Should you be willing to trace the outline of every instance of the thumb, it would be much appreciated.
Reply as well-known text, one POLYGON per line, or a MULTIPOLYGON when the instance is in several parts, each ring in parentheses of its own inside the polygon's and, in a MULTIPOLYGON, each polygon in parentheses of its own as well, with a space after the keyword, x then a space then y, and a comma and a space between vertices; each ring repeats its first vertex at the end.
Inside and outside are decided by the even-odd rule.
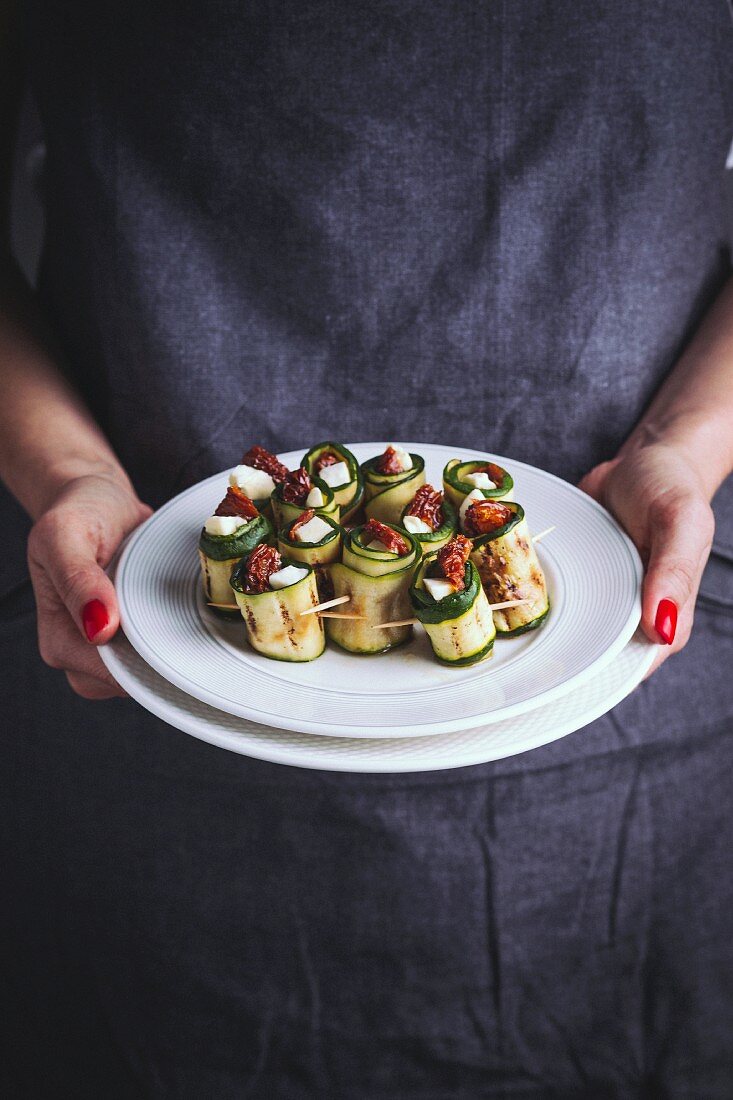
POLYGON ((649 514, 649 557, 642 595, 642 627, 648 638, 654 642, 672 645, 676 640, 678 649, 686 642, 692 627, 695 600, 701 578, 712 544, 714 522, 712 510, 703 496, 686 495, 666 496, 651 506, 649 514))

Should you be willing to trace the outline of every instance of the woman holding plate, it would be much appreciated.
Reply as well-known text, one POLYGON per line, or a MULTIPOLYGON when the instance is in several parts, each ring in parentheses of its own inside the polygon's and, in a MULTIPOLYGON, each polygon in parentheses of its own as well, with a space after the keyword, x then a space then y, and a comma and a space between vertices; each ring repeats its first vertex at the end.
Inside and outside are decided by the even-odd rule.
POLYGON ((8 1095, 281 1097, 726 1096, 733 1054, 731 911, 733 654, 731 482, 719 494, 717 536, 710 501, 733 467, 733 311, 723 165, 733 127, 732 30, 725 2, 633 5, 427 3, 417 7, 287 3, 188 7, 54 5, 35 0, 5 12, 2 82, 6 167, 23 58, 44 127, 46 237, 35 294, 12 263, 6 223, 0 352, 0 472, 4 480, 2 585, 3 749, 4 926, 8 1095), (122 696, 96 653, 119 629, 116 593, 104 570, 122 539, 170 496, 233 462, 252 439, 275 452, 332 438, 437 441, 508 455, 578 481, 613 511, 645 557, 642 629, 666 664, 609 715, 545 749, 460 771, 399 776, 336 775, 257 762, 185 737, 122 696))

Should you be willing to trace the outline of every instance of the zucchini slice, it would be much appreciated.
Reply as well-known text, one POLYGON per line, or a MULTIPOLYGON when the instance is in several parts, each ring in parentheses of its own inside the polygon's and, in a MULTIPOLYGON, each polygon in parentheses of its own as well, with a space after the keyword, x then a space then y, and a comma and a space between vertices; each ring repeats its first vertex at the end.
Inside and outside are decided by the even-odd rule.
POLYGON ((361 469, 365 490, 365 513, 369 519, 373 518, 388 524, 400 522, 402 511, 412 500, 417 489, 425 483, 424 459, 420 455, 410 454, 413 465, 408 470, 393 474, 384 474, 376 467, 383 455, 374 456, 363 463, 361 469))
POLYGON ((295 565, 307 569, 307 575, 286 588, 258 593, 244 592, 244 579, 247 558, 243 558, 232 574, 230 585, 243 618, 249 643, 258 652, 270 658, 290 662, 309 662, 320 656, 325 648, 325 634, 322 622, 317 614, 302 615, 301 612, 318 604, 319 600, 315 573, 312 567, 304 563, 283 559, 282 566, 295 565))
MULTIPOLYGON (((440 549, 452 539, 458 530, 458 517, 456 509, 446 494, 443 501, 442 508, 444 520, 441 526, 434 531, 428 532, 416 532, 415 536, 420 544, 423 554, 429 554, 440 549)), ((410 501, 402 511, 399 522, 404 529, 404 519, 412 502, 410 501)))
POLYGON ((470 559, 476 566, 490 603, 495 603, 513 599, 530 599, 529 603, 492 612, 499 637, 511 637, 539 627, 545 621, 550 606, 545 578, 530 535, 523 508, 518 503, 503 501, 504 505, 512 511, 512 517, 505 525, 486 534, 471 538, 474 548, 470 559))
POLYGON ((317 512, 316 513, 332 530, 318 542, 305 542, 291 536, 290 531, 292 522, 281 529, 278 535, 278 551, 295 563, 304 563, 313 567, 316 574, 317 585, 320 600, 324 601, 334 596, 329 567, 340 559, 341 554, 343 530, 333 517, 317 512))
POLYGON ((443 473, 443 486, 446 495, 458 511, 464 498, 478 486, 464 480, 465 475, 470 474, 483 470, 490 465, 495 468, 492 473, 501 474, 501 480, 491 477, 497 488, 481 490, 488 499, 500 500, 508 496, 514 485, 513 479, 507 470, 487 460, 472 460, 464 461, 457 459, 453 459, 446 464, 443 473))
MULTIPOLYGON (((271 525, 266 516, 260 515, 245 522, 231 535, 211 535, 202 527, 198 547, 204 590, 207 601, 219 604, 232 604, 232 597, 230 578, 233 570, 243 556, 248 554, 257 545, 268 540, 273 534, 271 525)), ((223 614, 237 614, 224 611, 223 614)))
POLYGON ((424 627, 436 657, 440 662, 455 667, 466 667, 487 659, 492 655, 496 629, 491 610, 476 568, 470 560, 466 563, 464 574, 464 588, 435 601, 425 589, 424 581, 437 559, 437 551, 426 556, 416 570, 409 592, 414 613, 424 627))
POLYGON ((363 544, 360 538, 363 526, 344 534, 342 562, 331 565, 330 570, 335 596, 349 595, 348 611, 361 615, 363 619, 326 619, 326 629, 329 639, 347 651, 359 654, 372 654, 382 652, 408 641, 412 636, 412 625, 375 630, 377 624, 411 618, 412 612, 409 597, 409 587, 416 562, 420 559, 420 548, 416 538, 408 532, 397 531, 409 543, 409 552, 401 557, 392 553, 370 550, 363 544))
MULTIPOLYGON (((282 496, 284 483, 279 483, 270 497, 275 528, 279 530, 289 525, 301 514, 311 506, 307 504, 300 505, 289 501, 283 501, 282 496)), ((320 489, 324 498, 324 505, 312 509, 322 517, 331 517, 338 522, 340 517, 340 507, 335 498, 334 491, 318 476, 310 475, 314 488, 320 489)))
POLYGON ((346 522, 354 516, 363 502, 364 487, 358 460, 343 444, 327 441, 315 445, 302 457, 301 464, 312 477, 319 474, 319 460, 323 455, 330 454, 336 456, 337 460, 345 462, 348 468, 350 477, 347 483, 333 488, 334 497, 341 510, 341 523, 346 522))

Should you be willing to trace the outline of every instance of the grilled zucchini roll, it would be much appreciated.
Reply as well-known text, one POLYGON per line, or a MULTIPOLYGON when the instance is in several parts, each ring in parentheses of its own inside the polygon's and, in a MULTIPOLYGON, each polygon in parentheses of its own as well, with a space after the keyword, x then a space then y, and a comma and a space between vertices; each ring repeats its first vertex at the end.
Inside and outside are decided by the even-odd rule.
POLYGON ((443 485, 446 496, 458 510, 466 496, 475 489, 482 489, 486 498, 499 500, 508 496, 513 487, 513 479, 507 470, 493 463, 483 460, 473 460, 463 461, 454 458, 446 464, 443 473, 443 485))
POLYGON ((253 500, 259 511, 269 511, 270 498, 276 486, 288 476, 289 470, 278 460, 275 455, 258 445, 254 445, 244 455, 240 464, 231 471, 229 477, 229 484, 240 489, 253 500))
POLYGON ((330 516, 339 522, 340 508, 335 498, 334 492, 319 476, 311 476, 303 466, 287 475, 285 479, 276 486, 271 498, 271 503, 275 528, 278 530, 290 524, 307 510, 313 510, 316 514, 330 516))
POLYGON ((490 602, 495 603, 515 599, 528 599, 529 603, 492 612, 498 635, 504 637, 514 636, 539 627, 544 621, 549 611, 549 601, 545 578, 530 536, 523 508, 517 503, 487 499, 482 496, 482 490, 475 490, 464 502, 461 508, 461 520, 464 533, 472 540, 473 548, 471 559, 476 566, 490 602))
POLYGON ((436 658, 443 663, 456 667, 466 667, 487 659, 492 655, 496 629, 490 607, 476 568, 470 559, 472 542, 459 534, 439 551, 427 555, 417 568, 409 592, 413 610, 428 635, 436 658))
POLYGON ((248 641, 255 650, 267 657, 288 662, 308 662, 320 656, 325 648, 325 635, 322 622, 317 614, 300 614, 319 603, 315 572, 311 566, 284 558, 272 547, 260 545, 241 561, 232 574, 230 585, 245 623, 248 641))
POLYGON ((361 470, 365 488, 365 511, 367 518, 390 524, 399 522, 403 511, 413 498, 416 491, 425 482, 424 460, 421 456, 407 452, 390 444, 382 455, 375 456, 362 464, 361 470))
POLYGON ((400 525, 418 538, 423 554, 439 550, 453 538, 457 531, 458 519, 456 510, 448 498, 442 493, 427 484, 420 487, 412 500, 404 509, 400 518, 400 525))
POLYGON ((408 532, 371 520, 364 525, 345 534, 342 561, 330 567, 335 596, 349 595, 348 611, 361 615, 362 619, 326 619, 326 628, 329 639, 350 652, 364 654, 382 652, 408 641, 412 635, 412 625, 375 629, 378 624, 412 618, 409 596, 409 586, 415 564, 420 558, 420 549, 417 539, 408 532))
POLYGON ((215 513, 205 523, 200 535, 198 549, 205 595, 208 602, 216 604, 232 605, 232 595, 230 584, 231 573, 241 558, 272 535, 272 528, 266 517, 260 514, 252 501, 239 489, 230 487, 215 513))
POLYGON ((343 531, 334 518, 318 513, 311 508, 303 512, 291 523, 280 530, 278 537, 278 550, 296 563, 306 563, 314 568, 320 600, 324 601, 333 597, 333 587, 328 566, 340 560, 343 531))
POLYGON ((340 443, 322 442, 310 449, 304 456, 301 463, 311 477, 317 476, 333 490, 335 500, 341 511, 341 522, 346 522, 354 516, 363 502, 364 486, 359 465, 354 455, 340 443))

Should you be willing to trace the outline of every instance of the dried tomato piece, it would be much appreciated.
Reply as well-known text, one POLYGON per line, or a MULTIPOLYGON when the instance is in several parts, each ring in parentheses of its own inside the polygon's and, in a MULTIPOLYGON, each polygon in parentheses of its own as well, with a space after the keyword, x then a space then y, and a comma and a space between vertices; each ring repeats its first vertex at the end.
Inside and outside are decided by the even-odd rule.
POLYGON ((275 455, 258 445, 253 445, 242 458, 241 463, 266 472, 271 476, 276 483, 284 481, 288 474, 288 469, 279 461, 275 455))
POLYGON ((362 544, 366 546, 373 540, 381 541, 387 550, 402 556, 408 553, 410 549, 409 543, 403 536, 388 526, 374 519, 370 519, 363 527, 361 535, 362 544))
POLYGON ((296 536, 297 531, 315 517, 315 513, 314 509, 306 509, 303 513, 294 520, 289 529, 288 534, 289 538, 294 539, 296 536))
POLYGON ((497 486, 501 484, 505 475, 503 469, 494 463, 488 463, 474 468, 473 473, 485 472, 494 483, 497 486))
POLYGON ((214 512, 215 516, 234 516, 249 520, 258 516, 258 510, 250 498, 239 487, 229 486, 225 496, 214 512))
POLYGON ((339 462, 343 461, 343 459, 331 451, 326 451, 318 456, 315 467, 316 472, 320 472, 323 468, 337 464, 339 462))
POLYGON ((417 517, 424 521, 435 532, 444 522, 444 515, 442 507, 443 499, 443 493, 435 489, 428 483, 419 488, 405 514, 417 517))
POLYGON ((244 587, 246 592, 252 594, 259 594, 269 590, 269 577, 282 567, 282 559, 277 549, 260 543, 251 553, 247 561, 244 587))
POLYGON ((466 511, 463 524, 465 532, 469 535, 474 537, 492 532, 507 523, 513 516, 513 511, 501 502, 485 499, 472 504, 466 511))
POLYGON ((440 550, 437 556, 437 563, 445 578, 453 584, 458 591, 463 590, 465 586, 464 578, 465 568, 472 551, 472 542, 461 534, 457 535, 440 550))
POLYGON ((389 444, 382 455, 375 461, 374 466, 375 470, 384 475, 394 475, 404 472, 397 453, 396 449, 389 444))
POLYGON ((299 505, 305 504, 308 494, 313 487, 313 484, 307 471, 303 466, 293 472, 289 473, 286 478, 282 483, 281 496, 283 501, 299 505))

